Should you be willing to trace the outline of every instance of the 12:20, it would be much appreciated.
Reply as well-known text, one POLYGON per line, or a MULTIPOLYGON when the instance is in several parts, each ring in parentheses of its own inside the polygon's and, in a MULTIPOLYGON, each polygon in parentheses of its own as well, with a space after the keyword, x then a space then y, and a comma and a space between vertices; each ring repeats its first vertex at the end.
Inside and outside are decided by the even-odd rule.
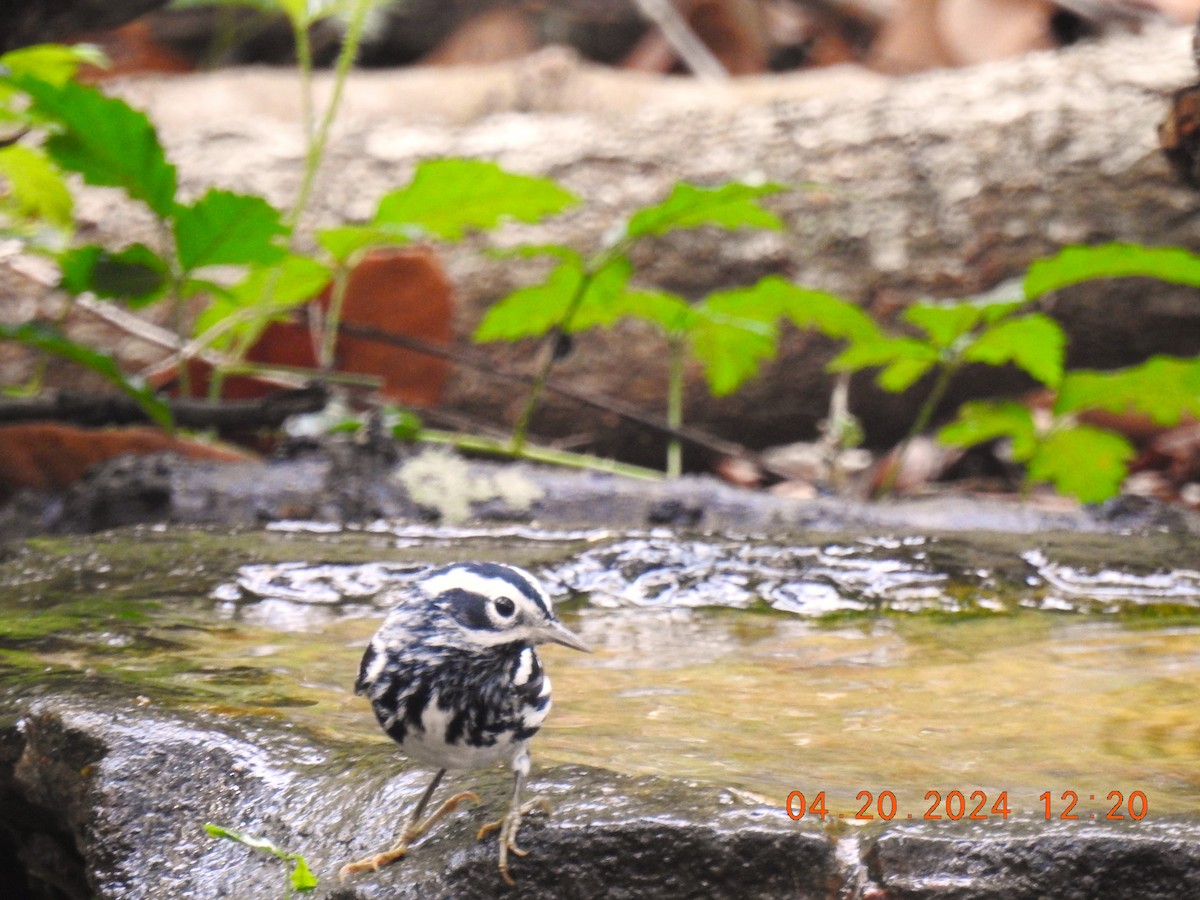
MULTIPOLYGON (((1148 801, 1145 793, 1137 789, 1130 793, 1127 801, 1122 791, 1112 790, 1106 795, 1106 799, 1113 804, 1104 818, 1110 820, 1122 820, 1127 818, 1122 809, 1127 810, 1129 818, 1135 821, 1143 819, 1148 814, 1148 801)), ((1078 820, 1082 817, 1072 812, 1079 801, 1079 794, 1071 789, 1062 792, 1059 799, 1066 802, 1068 806, 1056 817, 1061 820, 1078 820)), ((1039 795, 1039 799, 1043 801, 1046 820, 1054 818, 1052 810, 1053 799, 1050 790, 1039 795)), ((1089 794, 1089 799, 1095 799, 1095 795, 1089 794)), ((1097 818, 1091 814, 1092 819, 1097 818)))

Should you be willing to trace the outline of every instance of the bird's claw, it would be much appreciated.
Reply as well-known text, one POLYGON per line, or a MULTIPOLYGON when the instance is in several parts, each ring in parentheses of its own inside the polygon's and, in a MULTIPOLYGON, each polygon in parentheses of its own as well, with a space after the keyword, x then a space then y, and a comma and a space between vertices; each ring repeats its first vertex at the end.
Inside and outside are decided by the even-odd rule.
POLYGON ((536 798, 522 805, 512 807, 502 819, 487 823, 480 828, 477 834, 477 840, 483 840, 494 832, 500 831, 499 850, 499 871, 505 883, 512 887, 517 883, 510 873, 508 865, 508 855, 510 851, 517 856, 526 857, 529 851, 522 848, 516 843, 518 831, 525 815, 538 810, 549 816, 552 812, 552 806, 543 798, 536 798))
POLYGON ((369 871, 375 872, 401 859, 407 854, 410 844, 423 835, 445 816, 457 809, 460 804, 468 801, 478 803, 481 797, 472 792, 462 792, 449 798, 433 813, 423 821, 405 828, 398 843, 392 849, 343 865, 338 871, 339 878, 343 879, 347 876, 369 871))
POLYGON ((348 876, 370 871, 374 872, 403 858, 407 853, 408 836, 406 834, 402 842, 390 850, 343 865, 338 872, 339 879, 344 879, 348 876))

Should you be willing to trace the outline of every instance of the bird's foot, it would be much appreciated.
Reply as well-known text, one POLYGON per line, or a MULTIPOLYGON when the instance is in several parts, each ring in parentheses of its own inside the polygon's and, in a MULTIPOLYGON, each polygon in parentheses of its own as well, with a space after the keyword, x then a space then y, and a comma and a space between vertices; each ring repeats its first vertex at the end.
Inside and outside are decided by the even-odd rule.
POLYGON ((509 886, 515 886, 516 882, 509 872, 508 859, 509 851, 520 857, 526 856, 528 852, 516 844, 517 834, 524 816, 538 809, 548 816, 553 812, 549 802, 541 798, 536 798, 524 804, 512 806, 502 819, 482 825, 477 834, 477 840, 483 840, 494 832, 499 831, 499 870, 502 877, 509 886))
POLYGON ((465 791, 448 798, 437 810, 420 823, 409 828, 406 832, 406 838, 411 841, 424 834, 443 818, 455 810, 464 802, 480 803, 480 798, 475 792, 465 791))
POLYGON ((457 809, 460 804, 467 801, 479 803, 480 797, 472 792, 462 792, 449 798, 433 813, 420 823, 406 827, 398 843, 389 850, 343 865, 339 870, 339 878, 370 871, 377 871, 401 859, 407 854, 410 844, 425 833, 447 815, 457 809))
POLYGON ((370 871, 376 871, 399 860, 407 854, 408 846, 406 839, 402 841, 391 849, 344 865, 338 871, 339 878, 343 879, 349 876, 370 871))

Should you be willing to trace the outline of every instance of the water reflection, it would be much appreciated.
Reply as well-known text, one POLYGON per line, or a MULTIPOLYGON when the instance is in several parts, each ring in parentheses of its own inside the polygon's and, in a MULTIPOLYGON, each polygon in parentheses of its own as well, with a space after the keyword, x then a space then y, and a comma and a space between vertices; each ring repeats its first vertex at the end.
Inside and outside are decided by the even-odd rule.
POLYGON ((158 688, 224 715, 274 715, 357 747, 386 741, 351 688, 363 647, 397 590, 429 567, 457 558, 506 558, 537 571, 561 602, 564 617, 596 651, 590 657, 547 648, 544 660, 555 681, 555 710, 538 741, 537 759, 708 781, 776 803, 791 790, 826 790, 831 807, 853 811, 858 790, 892 790, 911 809, 931 790, 1009 790, 1014 808, 1037 810, 1036 796, 1050 788, 1104 796, 1112 789, 1146 791, 1153 813, 1196 810, 1200 800, 1200 584, 1187 546, 1172 557, 1127 538, 1128 563, 1106 546, 1095 562, 1064 546, 982 547, 951 538, 818 538, 792 543, 753 538, 683 538, 661 531, 634 534, 400 527, 379 523, 360 529, 312 530, 293 522, 267 536, 253 535, 256 557, 230 567, 231 551, 244 560, 246 536, 198 539, 186 533, 87 549, 55 566, 27 555, 0 567, 6 678, 16 685, 18 671, 97 675, 158 688))

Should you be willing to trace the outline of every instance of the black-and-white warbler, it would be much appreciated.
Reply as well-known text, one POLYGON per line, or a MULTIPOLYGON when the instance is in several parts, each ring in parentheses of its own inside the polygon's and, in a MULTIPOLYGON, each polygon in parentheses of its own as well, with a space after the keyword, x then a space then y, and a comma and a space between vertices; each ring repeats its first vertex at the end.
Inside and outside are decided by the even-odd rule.
POLYGON ((507 883, 514 884, 508 868, 508 852, 525 855, 515 841, 522 818, 534 805, 547 809, 543 801, 522 804, 521 792, 530 768, 529 740, 542 724, 551 706, 551 687, 534 646, 552 641, 585 652, 589 648, 557 619, 550 600, 533 576, 517 567, 492 563, 458 563, 431 572, 398 597, 398 601, 366 649, 355 689, 369 698, 380 725, 412 759, 438 771, 409 816, 397 844, 391 849, 342 866, 340 876, 379 869, 405 856, 411 843, 465 800, 479 801, 473 792, 458 793, 423 820, 426 806, 448 769, 478 768, 507 759, 516 773, 511 801, 505 817, 480 829, 478 839, 500 830, 499 871, 507 883))

